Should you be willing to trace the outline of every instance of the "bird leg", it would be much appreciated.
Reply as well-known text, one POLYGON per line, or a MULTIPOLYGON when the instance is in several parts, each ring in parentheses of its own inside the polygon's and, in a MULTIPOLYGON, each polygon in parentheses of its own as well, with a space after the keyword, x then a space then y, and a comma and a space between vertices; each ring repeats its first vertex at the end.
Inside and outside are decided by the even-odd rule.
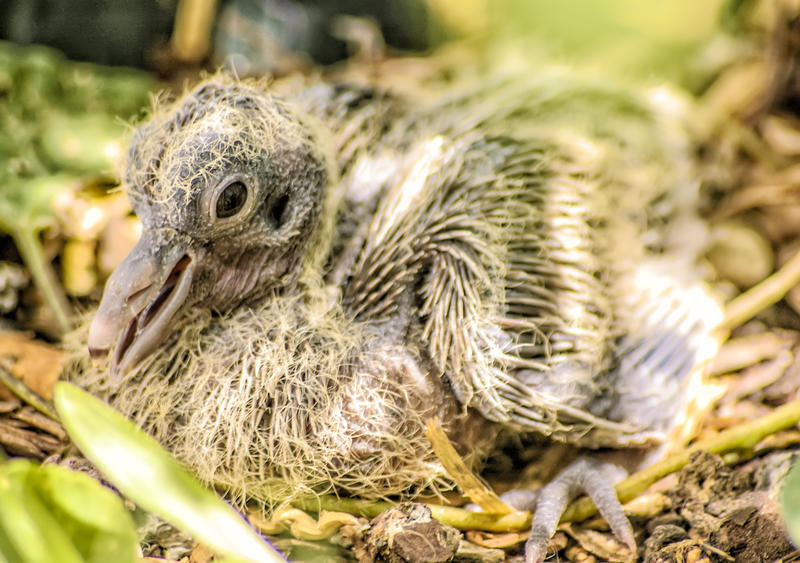
POLYGON ((613 486, 619 480, 628 472, 619 465, 600 457, 590 456, 582 456, 575 460, 551 481, 539 490, 511 490, 500 497, 517 510, 535 510, 530 535, 525 546, 525 563, 537 563, 544 560, 549 539, 553 536, 559 521, 568 503, 582 491, 589 495, 617 538, 630 548, 633 554, 637 551, 631 525, 624 513, 613 486))

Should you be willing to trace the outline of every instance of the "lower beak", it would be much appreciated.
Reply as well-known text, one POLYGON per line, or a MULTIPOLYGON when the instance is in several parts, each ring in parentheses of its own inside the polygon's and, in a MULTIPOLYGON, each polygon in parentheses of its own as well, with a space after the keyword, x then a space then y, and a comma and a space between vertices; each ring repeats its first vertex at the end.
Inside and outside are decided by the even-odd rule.
POLYGON ((106 359, 112 351, 110 368, 113 376, 123 376, 150 354, 168 335, 171 322, 182 307, 189 293, 195 268, 195 255, 185 237, 170 229, 144 230, 142 237, 134 248, 113 273, 106 284, 102 300, 89 330, 88 343, 90 356, 95 360, 106 359))

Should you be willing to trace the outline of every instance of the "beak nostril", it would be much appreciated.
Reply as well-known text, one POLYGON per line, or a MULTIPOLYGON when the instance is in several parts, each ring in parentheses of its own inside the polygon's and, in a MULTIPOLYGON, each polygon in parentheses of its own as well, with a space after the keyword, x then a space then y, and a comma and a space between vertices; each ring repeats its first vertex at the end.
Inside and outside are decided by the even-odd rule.
MULTIPOLYGON (((169 275, 164 285, 174 285, 177 278, 189 265, 191 263, 191 259, 188 255, 184 255, 175 265, 169 275)), ((139 299, 152 291, 153 284, 149 284, 144 287, 132 293, 125 298, 125 305, 129 306, 134 303, 139 299)))
POLYGON ((172 293, 179 281, 181 276, 191 263, 191 258, 185 254, 175 265, 158 293, 146 308, 141 312, 138 328, 140 330, 146 327, 151 321, 172 293))
POLYGON ((152 288, 152 284, 148 284, 147 286, 141 289, 136 291, 128 296, 125 300, 125 304, 127 307, 131 303, 135 301, 143 295, 149 292, 152 288))

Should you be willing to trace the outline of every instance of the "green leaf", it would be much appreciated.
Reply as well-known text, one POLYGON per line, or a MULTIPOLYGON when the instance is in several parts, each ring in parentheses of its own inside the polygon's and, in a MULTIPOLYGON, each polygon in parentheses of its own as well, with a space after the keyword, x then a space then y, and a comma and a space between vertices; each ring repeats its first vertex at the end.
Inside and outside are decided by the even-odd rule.
POLYGON ((125 126, 119 118, 128 119, 148 103, 148 93, 156 84, 147 74, 127 69, 108 68, 68 61, 57 51, 42 46, 22 47, 0 40, 0 230, 12 236, 32 277, 54 314, 56 325, 49 331, 53 337, 65 333, 72 328, 70 307, 39 241, 40 232, 56 223, 51 202, 62 189, 69 189, 78 180, 114 169, 121 153, 125 126))
MULTIPOLYGON (((656 4, 634 0, 563 0, 559 1, 495 0, 490 5, 491 38, 498 44, 515 37, 530 41, 524 44, 526 56, 538 53, 550 58, 554 56, 566 62, 577 62, 602 71, 604 75, 617 74, 624 77, 637 76, 651 81, 667 79, 693 86, 705 76, 694 76, 702 70, 696 67, 701 50, 718 31, 720 16, 725 0, 675 0, 656 4)), ((455 0, 438 0, 436 4, 451 5, 453 10, 460 10, 462 2, 455 0)), ((715 48, 715 56, 720 56, 718 44, 715 48)))
POLYGON ((53 465, 39 467, 26 460, 13 460, 0 466, 0 560, 27 563, 46 563, 56 560, 66 563, 98 563, 109 561, 124 563, 135 563, 138 557, 137 534, 131 518, 119 497, 86 475, 53 465))
POLYGON ((38 497, 31 489, 29 481, 34 478, 36 468, 29 462, 20 460, 4 464, 0 483, 0 526, 2 530, 3 540, 0 544, 7 560, 29 563, 43 563, 52 560, 53 554, 58 554, 63 563, 81 563, 82 560, 77 550, 38 497))
POLYGON ((212 492, 203 486, 181 466, 156 442, 109 406, 76 387, 64 382, 55 385, 54 401, 62 422, 72 439, 85 455, 121 492, 143 508, 188 533, 223 556, 255 562, 281 562, 286 560, 254 531, 239 514, 212 492))
POLYGON ((52 309, 61 333, 66 333, 71 327, 70 306, 45 255, 38 237, 39 232, 54 223, 52 203, 56 195, 67 189, 76 181, 73 177, 61 174, 27 178, 5 178, 5 182, 0 185, 0 230, 13 237, 19 252, 39 289, 52 309))
POLYGON ((0 191, 0 229, 9 234, 22 230, 37 232, 49 227, 55 223, 52 208, 52 202, 57 195, 72 188, 76 182, 76 177, 63 174, 58 174, 29 178, 8 178, 0 191))
POLYGON ((57 112, 52 112, 41 118, 41 133, 39 141, 42 157, 55 169, 66 169, 81 173, 114 172, 124 148, 123 143, 125 128, 121 121, 111 116, 103 114, 68 114, 57 112))
POLYGON ((800 545, 800 463, 795 461, 789 471, 782 488, 780 498, 780 503, 787 530, 795 545, 800 545))
POLYGON ((73 539, 74 543, 87 562, 126 561, 136 562, 138 537, 132 518, 117 495, 87 475, 54 465, 44 465, 38 473, 38 490, 51 511, 73 539))

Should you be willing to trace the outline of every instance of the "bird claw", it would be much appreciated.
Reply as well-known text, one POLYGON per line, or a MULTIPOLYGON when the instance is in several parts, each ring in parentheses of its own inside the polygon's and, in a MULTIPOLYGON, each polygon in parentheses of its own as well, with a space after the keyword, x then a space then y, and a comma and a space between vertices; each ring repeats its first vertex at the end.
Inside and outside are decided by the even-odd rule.
POLYGON ((517 510, 535 510, 530 535, 525 545, 525 563, 538 563, 544 560, 547 552, 547 546, 569 501, 580 492, 584 492, 592 499, 601 515, 605 518, 615 536, 621 541, 635 554, 637 549, 632 527, 622 508, 613 486, 619 467, 611 463, 591 457, 581 457, 572 463, 549 483, 537 491, 511 490, 500 497, 517 510))

